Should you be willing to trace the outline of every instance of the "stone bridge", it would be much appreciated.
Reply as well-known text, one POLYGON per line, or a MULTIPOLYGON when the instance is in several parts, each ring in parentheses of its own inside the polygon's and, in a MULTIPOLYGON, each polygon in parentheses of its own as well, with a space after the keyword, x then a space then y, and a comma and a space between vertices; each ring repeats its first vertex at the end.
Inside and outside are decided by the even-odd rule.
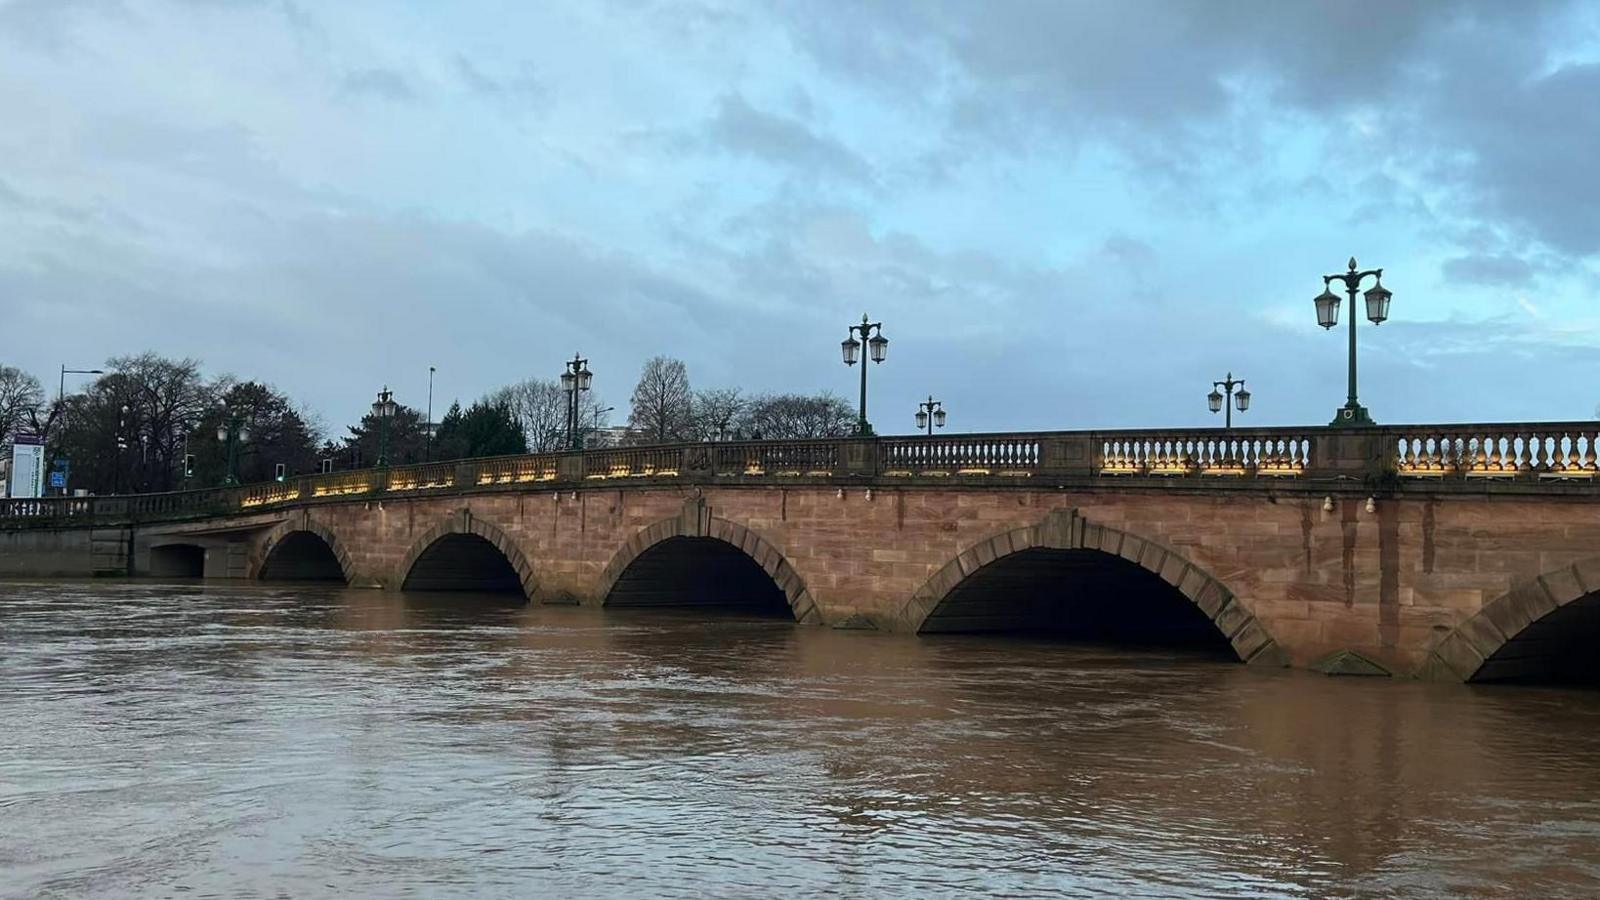
POLYGON ((540 604, 701 607, 781 614, 801 623, 905 632, 1022 632, 1082 640, 1189 645, 1264 666, 1320 666, 1446 680, 1591 679, 1593 642, 1600 637, 1600 426, 1592 422, 1484 426, 1084 432, 705 444, 584 451, 334 473, 239 488, 122 497, 0 501, 0 574, 23 576, 121 574, 327 581, 383 589, 507 593, 540 604))

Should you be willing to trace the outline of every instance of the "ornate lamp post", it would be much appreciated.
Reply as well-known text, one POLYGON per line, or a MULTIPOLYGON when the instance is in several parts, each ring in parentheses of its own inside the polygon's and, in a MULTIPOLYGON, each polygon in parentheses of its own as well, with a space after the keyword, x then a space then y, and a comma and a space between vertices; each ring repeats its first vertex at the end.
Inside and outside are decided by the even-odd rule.
POLYGON ((386 468, 388 464, 387 453, 389 421, 396 415, 398 406, 392 399, 392 393, 386 386, 378 393, 377 398, 371 408, 373 415, 378 421, 379 436, 378 453, 376 468, 386 468))
POLYGON ((925 430, 927 434, 931 436, 935 427, 942 428, 946 423, 946 414, 942 407, 942 401, 937 401, 930 395, 927 401, 919 403, 919 408, 915 416, 918 430, 925 430))
MULTIPOLYGON (((886 357, 888 340, 881 335, 882 323, 873 323, 864 313, 861 325, 850 325, 847 330, 849 336, 841 345, 844 363, 848 366, 854 366, 858 361, 862 343, 866 343, 869 358, 875 363, 881 364, 886 357), (860 341, 854 336, 859 333, 860 341)), ((870 436, 874 433, 867 419, 867 367, 863 362, 860 380, 860 398, 856 435, 861 436, 870 436)))
POLYGON ((1225 430, 1231 429, 1231 414, 1235 405, 1240 412, 1248 411, 1251 395, 1244 387, 1244 379, 1234 380, 1230 371, 1223 381, 1214 382, 1214 389, 1208 396, 1208 405, 1211 412, 1226 411, 1225 430))
POLYGON ((1340 302, 1339 296, 1331 291, 1330 284, 1336 279, 1343 283, 1352 307, 1348 331, 1348 402, 1337 411, 1331 426, 1369 426, 1375 424, 1366 409, 1359 404, 1357 393, 1357 346, 1355 304, 1360 284, 1369 276, 1374 277, 1374 286, 1365 292, 1366 316, 1375 325, 1386 321, 1392 293, 1381 285, 1382 269, 1358 271, 1356 258, 1349 259, 1347 272, 1323 276, 1325 285, 1323 293, 1314 299, 1319 324, 1326 329, 1331 329, 1337 324, 1340 302))
POLYGON ((561 388, 568 394, 567 411, 567 442, 570 449, 581 449, 581 436, 579 428, 579 395, 591 389, 592 373, 587 366, 588 360, 576 352, 574 358, 565 364, 565 370, 560 377, 561 388))
POLYGON ((224 420, 218 425, 216 433, 218 441, 225 444, 226 452, 226 470, 223 485, 229 487, 238 485, 237 466, 238 447, 242 443, 249 440, 250 434, 247 424, 237 412, 230 409, 225 411, 224 420))

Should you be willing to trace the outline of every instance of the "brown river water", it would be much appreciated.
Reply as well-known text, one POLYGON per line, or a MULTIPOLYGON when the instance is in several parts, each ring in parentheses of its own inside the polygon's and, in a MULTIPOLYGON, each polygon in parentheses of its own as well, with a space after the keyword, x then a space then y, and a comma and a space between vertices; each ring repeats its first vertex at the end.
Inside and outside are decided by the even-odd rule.
POLYGON ((0 584, 0 897, 753 897, 1126 896, 1177 897, 1600 896, 1600 692, 1551 688, 1446 686, 1259 670, 1195 656, 1002 638, 889 636, 702 613, 499 606, 465 595, 421 597, 323 588, 74 582, 0 584))

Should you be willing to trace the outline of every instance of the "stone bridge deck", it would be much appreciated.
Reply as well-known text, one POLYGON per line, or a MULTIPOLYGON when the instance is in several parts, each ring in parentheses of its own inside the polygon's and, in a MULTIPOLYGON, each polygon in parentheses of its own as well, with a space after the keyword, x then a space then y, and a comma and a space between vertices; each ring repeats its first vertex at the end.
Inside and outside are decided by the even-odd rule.
POLYGON ((703 444, 499 458, 336 473, 237 488, 155 495, 0 502, 0 574, 37 575, 103 571, 266 578, 330 578, 361 586, 418 590, 518 591, 535 603, 768 605, 799 621, 909 632, 1038 630, 1083 639, 1169 642, 1208 647, 1258 665, 1303 665, 1345 651, 1347 664, 1443 680, 1592 675, 1581 649, 1600 635, 1600 497, 1597 422, 1345 430, 1127 431, 703 444))

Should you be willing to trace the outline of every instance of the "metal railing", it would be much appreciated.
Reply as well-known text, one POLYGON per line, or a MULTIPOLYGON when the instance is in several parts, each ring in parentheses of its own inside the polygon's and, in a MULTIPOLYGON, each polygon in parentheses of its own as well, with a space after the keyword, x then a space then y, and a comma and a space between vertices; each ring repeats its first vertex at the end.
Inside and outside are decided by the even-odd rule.
POLYGON ((1600 487, 1600 422, 1422 425, 1351 429, 1318 427, 1231 429, 1161 429, 726 442, 616 448, 453 461, 311 475, 240 487, 141 495, 0 500, 0 528, 193 519, 287 507, 299 503, 613 482, 754 483, 787 478, 933 480, 977 484, 1042 480, 1063 483, 1173 483, 1173 479, 1194 479, 1197 485, 1227 480, 1268 485, 1288 481, 1323 482, 1346 489, 1353 482, 1376 490, 1403 484, 1516 482, 1529 490, 1575 491, 1573 481, 1600 487))

